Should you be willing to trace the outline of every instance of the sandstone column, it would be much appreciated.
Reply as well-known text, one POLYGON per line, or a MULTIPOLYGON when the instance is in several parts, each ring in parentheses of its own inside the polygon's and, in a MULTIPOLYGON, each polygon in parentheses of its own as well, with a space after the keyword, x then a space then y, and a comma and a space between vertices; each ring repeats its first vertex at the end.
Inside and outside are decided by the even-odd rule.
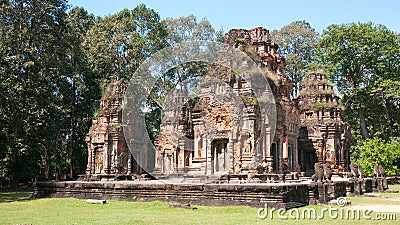
POLYGON ((206 156, 207 160, 206 167, 206 174, 212 174, 212 154, 211 154, 213 149, 212 148, 211 142, 211 138, 207 136, 207 143, 206 156))

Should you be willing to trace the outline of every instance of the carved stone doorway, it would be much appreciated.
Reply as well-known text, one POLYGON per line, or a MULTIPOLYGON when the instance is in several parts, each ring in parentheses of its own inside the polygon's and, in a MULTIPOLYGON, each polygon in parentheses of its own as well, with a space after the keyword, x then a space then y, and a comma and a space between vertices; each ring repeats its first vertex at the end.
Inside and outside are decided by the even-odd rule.
POLYGON ((318 163, 318 158, 316 153, 315 150, 311 149, 306 149, 306 151, 304 151, 304 158, 303 162, 304 168, 303 168, 306 173, 307 177, 308 176, 314 173, 314 165, 317 161, 318 163))
POLYGON ((212 171, 210 172, 214 173, 222 171, 225 171, 228 167, 228 161, 227 148, 228 140, 226 139, 221 139, 219 140, 214 140, 212 143, 212 155, 211 159, 212 171))

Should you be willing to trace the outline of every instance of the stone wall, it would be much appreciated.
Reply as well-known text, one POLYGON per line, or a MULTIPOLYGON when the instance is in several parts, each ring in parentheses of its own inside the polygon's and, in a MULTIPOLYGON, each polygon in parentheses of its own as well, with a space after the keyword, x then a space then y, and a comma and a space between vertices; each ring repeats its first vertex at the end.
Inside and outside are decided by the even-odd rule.
POLYGON ((282 208, 288 208, 304 206, 308 204, 308 185, 296 183, 290 184, 222 184, 170 184, 157 181, 139 182, 127 182, 123 181, 115 182, 77 182, 40 182, 35 185, 34 193, 34 197, 39 198, 45 197, 89 199, 123 200, 134 201, 163 201, 170 202, 189 203, 193 205, 225 206, 232 205, 258 207, 263 207, 266 202, 269 207, 282 208))

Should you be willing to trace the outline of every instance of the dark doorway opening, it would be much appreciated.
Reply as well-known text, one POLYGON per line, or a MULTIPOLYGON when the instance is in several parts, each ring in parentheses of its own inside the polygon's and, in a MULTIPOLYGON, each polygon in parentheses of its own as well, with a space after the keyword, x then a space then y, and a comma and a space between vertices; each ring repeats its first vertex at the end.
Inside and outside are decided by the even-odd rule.
POLYGON ((226 139, 221 139, 219 140, 214 140, 212 143, 212 155, 211 159, 212 171, 210 172, 215 173, 221 171, 225 171, 228 167, 228 163, 227 148, 228 140, 226 139))

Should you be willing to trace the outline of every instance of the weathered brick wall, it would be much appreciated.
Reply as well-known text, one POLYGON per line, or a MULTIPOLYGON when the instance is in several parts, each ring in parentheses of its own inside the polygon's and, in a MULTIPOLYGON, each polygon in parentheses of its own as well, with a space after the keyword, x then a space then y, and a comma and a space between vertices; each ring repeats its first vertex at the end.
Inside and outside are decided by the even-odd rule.
POLYGON ((117 182, 40 182, 35 185, 34 197, 41 198, 46 197, 65 198, 69 197, 81 199, 96 199, 117 200, 140 201, 159 201, 189 203, 195 205, 213 205, 217 206, 238 205, 256 207, 264 207, 265 202, 270 207, 274 207, 279 208, 283 207, 287 208, 303 206, 308 204, 308 185, 295 183, 289 184, 234 184, 171 184, 159 182, 125 182, 121 181, 117 182))

